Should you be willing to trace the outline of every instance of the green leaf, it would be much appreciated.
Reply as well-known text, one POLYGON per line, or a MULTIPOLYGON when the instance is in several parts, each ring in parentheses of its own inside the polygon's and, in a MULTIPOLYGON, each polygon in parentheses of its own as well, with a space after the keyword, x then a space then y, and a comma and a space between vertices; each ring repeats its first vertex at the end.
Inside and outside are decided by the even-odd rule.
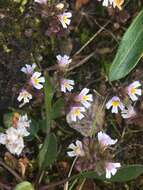
POLYGON ((45 96, 46 106, 50 109, 51 108, 51 104, 53 96, 53 92, 54 94, 53 89, 50 79, 50 78, 47 72, 45 75, 45 79, 44 88, 45 96))
POLYGON ((55 103, 52 108, 51 115, 52 119, 55 119, 61 116, 62 112, 62 108, 64 107, 64 102, 63 98, 59 98, 55 103))
POLYGON ((129 166, 125 166, 118 170, 115 176, 114 176, 110 179, 106 179, 105 175, 100 176, 95 172, 84 172, 78 175, 78 177, 84 177, 89 178, 96 179, 104 181, 107 180, 105 181, 116 182, 124 182, 129 181, 136 178, 142 174, 143 172, 143 165, 127 165, 129 166))
POLYGON ((29 120, 31 120, 30 127, 28 130, 30 134, 26 139, 30 141, 36 137, 40 127, 39 122, 35 121, 37 120, 31 119, 29 120))
POLYGON ((52 105, 52 101, 54 93, 53 87, 52 87, 49 75, 47 74, 49 73, 45 73, 45 79, 44 88, 45 100, 45 104, 46 118, 47 128, 47 132, 49 132, 52 118, 51 115, 52 105))
POLYGON ((26 181, 22 182, 17 185, 16 186, 14 189, 15 190, 34 190, 34 188, 30 182, 26 181))
POLYGON ((143 9, 135 19, 124 35, 122 40, 120 44, 115 58, 110 68, 109 75, 109 80, 112 81, 120 79, 126 76, 137 64, 142 56, 143 52, 143 9))
POLYGON ((6 128, 10 128, 11 127, 13 122, 12 121, 14 114, 14 112, 10 112, 5 114, 4 113, 3 119, 4 125, 6 128))
POLYGON ((48 132, 47 131, 47 128, 46 119, 41 119, 43 120, 39 120, 39 127, 43 132, 44 133, 48 132))
POLYGON ((53 134, 49 134, 45 140, 43 145, 39 153, 39 165, 40 169, 44 169, 52 164, 55 160, 57 156, 57 140, 55 135, 53 134))

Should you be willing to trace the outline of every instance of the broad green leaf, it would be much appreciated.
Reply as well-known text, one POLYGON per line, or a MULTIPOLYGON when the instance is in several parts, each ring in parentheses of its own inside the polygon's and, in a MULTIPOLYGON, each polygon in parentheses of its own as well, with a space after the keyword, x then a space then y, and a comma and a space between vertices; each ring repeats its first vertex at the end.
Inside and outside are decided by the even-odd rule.
MULTIPOLYGON (((53 88, 51 83, 50 78, 47 72, 46 71, 45 78, 44 88, 45 96, 46 106, 49 108, 51 108, 51 104, 53 96, 53 88)), ((48 110, 49 112, 51 111, 49 110, 48 110)))
POLYGON ((120 79, 124 77, 136 66, 143 54, 143 9, 135 19, 124 35, 122 40, 121 41, 120 45, 114 60, 110 68, 109 75, 109 80, 112 81, 120 79))
POLYGON ((43 145, 39 153, 39 165, 40 169, 44 169, 52 164, 55 160, 57 156, 57 140, 55 135, 53 134, 49 134, 45 140, 43 145))
POLYGON ((47 129, 46 119, 42 119, 44 120, 39 120, 39 128, 44 132, 42 133, 46 133, 47 129))
POLYGON ((143 165, 127 165, 129 166, 125 166, 118 170, 115 176, 114 176, 110 179, 106 179, 105 175, 100 176, 95 172, 84 172, 78 175, 78 177, 83 177, 95 179, 102 180, 104 180, 112 182, 124 182, 129 181, 136 178, 142 174, 143 174, 143 165))
POLYGON ((52 107, 51 115, 52 119, 55 119, 61 116, 62 110, 62 109, 64 106, 64 102, 63 98, 59 98, 52 107))
POLYGON ((8 128, 12 127, 13 123, 14 116, 15 118, 18 117, 19 117, 19 112, 17 111, 12 111, 14 112, 9 112, 4 114, 3 119, 4 125, 7 129, 8 128))
POLYGON ((22 182, 17 185, 16 186, 14 189, 15 190, 34 190, 34 188, 30 182, 26 181, 22 182))
POLYGON ((13 112, 9 112, 9 113, 4 114, 3 119, 4 125, 6 128, 10 128, 12 125, 12 121, 14 114, 13 112))
POLYGON ((29 120, 31 120, 30 124, 30 128, 28 130, 30 134, 26 139, 30 141, 36 137, 40 127, 39 122, 35 121, 37 120, 31 119, 29 120))

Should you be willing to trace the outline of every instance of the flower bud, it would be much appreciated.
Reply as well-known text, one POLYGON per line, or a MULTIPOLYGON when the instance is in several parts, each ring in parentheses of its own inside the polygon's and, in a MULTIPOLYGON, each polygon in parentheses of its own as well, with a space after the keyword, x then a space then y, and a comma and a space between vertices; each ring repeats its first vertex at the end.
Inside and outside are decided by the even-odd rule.
POLYGON ((62 3, 58 3, 56 6, 57 9, 62 10, 64 8, 64 4, 62 3))

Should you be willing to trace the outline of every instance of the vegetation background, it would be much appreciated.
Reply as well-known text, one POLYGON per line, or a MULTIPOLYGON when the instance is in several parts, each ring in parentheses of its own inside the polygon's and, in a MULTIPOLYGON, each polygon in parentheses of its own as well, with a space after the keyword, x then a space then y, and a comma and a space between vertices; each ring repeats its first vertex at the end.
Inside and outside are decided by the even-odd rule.
MULTIPOLYGON (((91 89, 95 89, 96 94, 103 97, 117 92, 134 80, 139 80, 143 82, 143 71, 142 58, 140 64, 126 77, 119 81, 109 83, 108 78, 108 74, 109 68, 115 57, 117 49, 124 34, 134 19, 143 7, 143 0, 126 0, 122 10, 111 8, 103 7, 101 3, 96 0, 82 0, 64 1, 67 7, 73 14, 71 25, 67 31, 62 31, 57 35, 53 34, 57 27, 54 23, 50 23, 50 9, 46 18, 40 18, 41 10, 37 4, 36 7, 32 0, 0 0, 0 125, 4 126, 8 119, 7 113, 18 111, 18 106, 17 97, 19 93, 19 89, 25 84, 25 77, 21 74, 20 70, 23 65, 36 62, 41 71, 48 70, 51 77, 54 71, 53 66, 56 62, 56 55, 60 53, 71 55, 73 62, 70 72, 70 77, 76 80, 76 89, 82 89, 84 85, 91 89)), ((64 118, 56 119, 52 131, 57 136, 59 150, 58 157, 52 166, 45 171, 44 177, 39 178, 37 162, 37 158, 39 147, 44 140, 45 127, 38 133, 39 127, 44 125, 41 120, 41 106, 43 110, 43 94, 37 93, 34 99, 30 105, 24 107, 23 111, 28 113, 33 119, 33 125, 37 126, 35 134, 39 133, 37 138, 30 137, 27 141, 27 144, 22 156, 22 162, 26 171, 23 178, 36 184, 37 180, 41 180, 37 190, 47 189, 52 190, 63 189, 63 180, 67 178, 68 172, 71 165, 71 161, 65 153, 67 147, 73 139, 81 138, 80 134, 66 124, 64 118)), ((115 118, 110 114, 105 115, 105 109, 99 117, 100 123, 110 133, 120 139, 118 147, 117 158, 124 164, 143 164, 143 141, 142 137, 143 129, 143 119, 142 115, 143 111, 143 99, 142 97, 136 105, 139 115, 135 120, 128 122, 124 122, 118 114, 115 118)), ((6 152, 4 147, 0 146, 0 189, 8 190, 13 189, 18 182, 16 174, 22 176, 21 167, 18 159, 6 152), (9 166, 7 170, 5 164, 9 166)), ((122 183, 116 183, 104 181, 88 179, 84 181, 78 179, 73 187, 76 190, 88 190, 92 189, 101 190, 114 190, 118 188, 118 190, 143 190, 143 176, 140 176, 134 180, 122 183)), ((96 104, 101 107, 100 100, 96 104)), ((52 1, 56 4, 61 1, 52 1)), ((0 131, 4 131, 1 126, 0 131)), ((95 111, 98 112, 98 106, 95 111)))

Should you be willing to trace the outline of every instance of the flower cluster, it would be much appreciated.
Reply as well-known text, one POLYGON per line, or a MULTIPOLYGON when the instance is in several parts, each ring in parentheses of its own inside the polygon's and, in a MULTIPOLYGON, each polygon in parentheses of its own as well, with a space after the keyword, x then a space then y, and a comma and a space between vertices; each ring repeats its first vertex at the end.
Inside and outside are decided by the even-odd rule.
POLYGON ((74 83, 75 85, 74 80, 72 80, 65 78, 66 73, 68 68, 69 68, 69 65, 72 61, 68 55, 60 56, 62 55, 57 55, 56 57, 57 59, 59 74, 60 87, 61 91, 65 93, 67 92, 71 92, 73 89, 74 83))
POLYGON ((78 118, 80 121, 83 117, 84 118, 85 115, 82 113, 86 112, 86 108, 87 110, 91 105, 92 100, 93 102, 93 98, 92 94, 87 94, 89 93, 89 89, 88 88, 84 88, 79 94, 74 96, 73 99, 72 105, 70 106, 70 110, 68 114, 67 115, 67 120, 69 123, 74 122, 76 122, 78 118))
MULTIPOLYGON (((63 11, 65 12, 62 11, 65 5, 63 4, 65 3, 59 3, 56 5, 56 9, 61 12, 57 15, 57 18, 61 24, 64 29, 65 29, 69 26, 71 22, 72 14, 71 12, 63 11)), ((47 5, 47 0, 35 0, 36 3, 43 5, 47 5)))
MULTIPOLYGON (((43 88, 43 84, 45 81, 45 79, 42 75, 41 77, 42 73, 41 72, 35 71, 36 67, 36 64, 28 65, 27 63, 25 66, 21 68, 21 71, 27 75, 28 79, 28 85, 25 87, 29 86, 30 88, 32 87, 39 90, 43 88)), ((32 98, 32 94, 27 91, 26 88, 22 88, 17 99, 20 103, 21 102, 23 103, 19 106, 21 107, 27 103, 29 103, 29 102, 32 98)))
MULTIPOLYGON (((117 138, 116 140, 111 139, 111 137, 106 134, 102 132, 100 132, 96 135, 98 136, 98 141, 101 147, 103 147, 103 149, 105 149, 112 145, 113 145, 117 142, 117 138)), ((117 169, 121 167, 121 164, 119 163, 108 162, 110 161, 106 162, 105 162, 106 178, 110 179, 112 175, 115 175, 117 171, 117 169)))
POLYGON ((72 151, 68 151, 67 153, 69 157, 78 157, 78 159, 76 165, 76 169, 80 171, 83 171, 94 170, 100 175, 105 172, 106 174, 106 178, 111 178, 111 176, 116 174, 117 170, 121 167, 121 164, 117 162, 112 162, 111 159, 112 159, 109 151, 109 147, 113 145, 117 142, 117 139, 113 139, 105 133, 101 131, 97 134, 97 140, 93 139, 84 139, 83 142, 76 140, 75 144, 73 143, 68 146, 69 149, 72 149, 72 151))
POLYGON ((72 61, 72 59, 69 59, 71 58, 67 55, 61 56, 62 55, 58 55, 56 56, 58 64, 60 70, 64 70, 68 69, 69 65, 72 61))
MULTIPOLYGON (((117 114, 120 108, 121 112, 122 111, 121 113, 123 118, 128 118, 132 117, 136 115, 136 113, 132 105, 128 104, 130 105, 123 104, 123 103, 120 99, 119 97, 115 96, 113 97, 107 102, 106 107, 108 109, 112 108, 111 111, 113 113, 117 114)), ((126 95, 129 97, 132 102, 134 102, 138 100, 138 97, 142 95, 141 84, 139 81, 135 81, 129 85, 125 90, 126 95)))
MULTIPOLYGON (((86 108, 87 110, 91 105, 92 100, 93 102, 93 98, 92 94, 89 94, 89 90, 88 88, 84 88, 79 94, 73 93, 73 94, 69 96, 72 97, 71 103, 70 103, 67 116, 67 120, 69 123, 74 122, 75 122, 79 119, 80 121, 84 116, 84 114, 82 113, 86 112, 86 108)), ((64 56, 58 55, 57 56, 57 61, 58 65, 59 75, 60 86, 61 92, 65 93, 70 92, 74 89, 73 87, 75 84, 74 80, 72 80, 65 78, 65 76, 70 64, 72 61, 69 56, 65 55, 64 56)))
MULTIPOLYGON (((107 7, 111 7, 112 6, 115 8, 116 7, 121 10, 122 8, 122 6, 124 2, 124 0, 103 0, 102 5, 107 7)), ((99 0, 97 1, 102 1, 100 0, 99 0)))
POLYGON ((19 115, 18 119, 15 124, 15 125, 11 127, 6 130, 6 133, 0 133, 0 144, 1 144, 5 145, 8 150, 13 154, 15 154, 19 156, 21 153, 24 147, 24 142, 23 137, 25 137, 29 135, 29 133, 27 129, 30 127, 30 119, 29 121, 27 115, 19 115))

